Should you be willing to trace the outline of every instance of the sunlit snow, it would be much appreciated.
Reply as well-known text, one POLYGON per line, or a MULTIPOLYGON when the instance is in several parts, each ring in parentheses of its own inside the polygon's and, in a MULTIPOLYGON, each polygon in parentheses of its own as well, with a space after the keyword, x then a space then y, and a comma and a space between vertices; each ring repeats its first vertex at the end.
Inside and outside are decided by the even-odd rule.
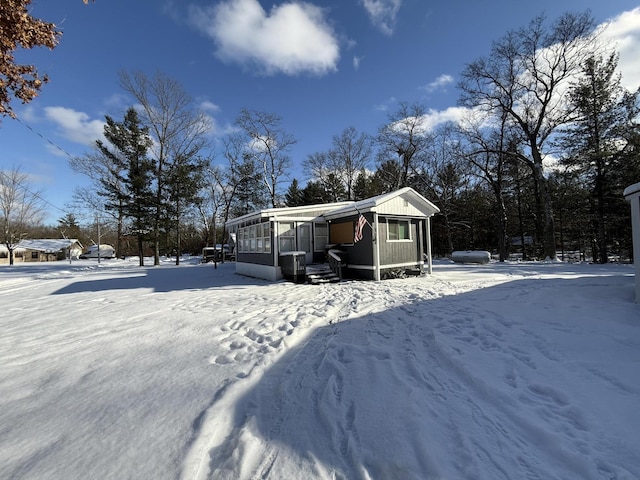
POLYGON ((235 275, 232 262, 215 267, 185 258, 177 268, 168 261, 157 267, 138 267, 136 259, 0 265, 0 478, 7 479, 438 479, 640 479, 640 305, 634 303, 634 279, 632 266, 552 263, 493 263, 475 266, 436 262, 432 276, 372 282, 354 281, 316 286, 283 282, 271 283, 235 275))

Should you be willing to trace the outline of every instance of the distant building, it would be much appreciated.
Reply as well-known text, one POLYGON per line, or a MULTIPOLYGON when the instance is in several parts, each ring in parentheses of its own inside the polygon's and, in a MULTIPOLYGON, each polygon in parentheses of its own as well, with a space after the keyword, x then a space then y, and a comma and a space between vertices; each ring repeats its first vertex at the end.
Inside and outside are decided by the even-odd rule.
MULTIPOLYGON (((82 252, 83 248, 79 241, 75 239, 26 239, 19 242, 14 251, 14 262, 38 262, 55 261, 69 259, 77 259, 82 252)), ((5 244, 0 244, 0 264, 9 264, 9 252, 5 244)))

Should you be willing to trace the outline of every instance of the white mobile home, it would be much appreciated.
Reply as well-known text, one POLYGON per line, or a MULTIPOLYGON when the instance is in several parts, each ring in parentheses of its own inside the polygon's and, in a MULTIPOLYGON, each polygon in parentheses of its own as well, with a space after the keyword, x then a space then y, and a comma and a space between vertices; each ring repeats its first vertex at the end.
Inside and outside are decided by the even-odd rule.
POLYGON ((431 271, 430 230, 430 218, 439 212, 438 208, 410 187, 357 202, 344 202, 298 207, 276 208, 257 211, 229 221, 227 225, 228 230, 236 235, 236 273, 271 280, 283 279, 282 262, 288 261, 292 251, 303 258, 304 265, 326 262, 329 249, 340 257, 341 274, 348 277, 378 280, 399 272, 407 271, 422 273, 426 269, 431 271), (359 238, 354 238, 361 218, 367 221, 360 222, 359 238))

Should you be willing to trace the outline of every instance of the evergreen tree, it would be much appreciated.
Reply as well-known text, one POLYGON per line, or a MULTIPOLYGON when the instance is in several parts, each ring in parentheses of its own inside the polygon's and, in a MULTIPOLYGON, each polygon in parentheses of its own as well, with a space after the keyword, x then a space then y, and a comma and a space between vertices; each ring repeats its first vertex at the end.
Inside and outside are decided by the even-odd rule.
MULTIPOLYGON (((105 207, 109 210, 117 210, 119 217, 125 217, 131 220, 131 228, 137 239, 138 252, 140 265, 144 265, 143 244, 145 236, 152 226, 153 212, 155 205, 155 197, 152 189, 154 174, 155 164, 147 155, 152 142, 148 135, 148 129, 141 126, 137 113, 133 107, 127 111, 123 122, 115 122, 112 118, 107 116, 104 134, 112 149, 101 141, 97 141, 98 148, 103 155, 111 161, 111 177, 106 178, 101 181, 103 190, 99 193, 108 199, 105 207)), ((118 253, 121 247, 121 232, 118 236, 118 253)))
POLYGON ((81 243, 83 242, 81 229, 76 217, 73 213, 67 213, 66 215, 58 220, 58 229, 64 238, 71 239, 78 239, 81 243))
POLYGON ((329 173, 326 177, 322 182, 323 189, 325 193, 325 197, 329 204, 330 203, 344 201, 348 199, 348 194, 343 182, 336 173, 329 173))
POLYGON ((330 200, 323 186, 320 182, 309 181, 303 190, 303 199, 304 205, 313 205, 317 204, 330 203, 330 200))
POLYGON ((204 180, 203 174, 208 165, 206 161, 194 156, 184 155, 174 159, 168 173, 166 182, 168 198, 168 209, 169 223, 175 231, 176 245, 176 265, 179 265, 182 251, 181 238, 181 229, 183 218, 189 207, 200 201, 200 194, 204 180))
MULTIPOLYGON (((579 173, 590 194, 589 200, 594 242, 593 251, 594 262, 607 263, 609 256, 609 246, 613 240, 609 229, 610 223, 623 206, 619 200, 624 187, 623 180, 616 172, 622 171, 628 142, 630 130, 637 129, 637 124, 632 119, 638 115, 637 92, 631 99, 620 84, 620 74, 616 73, 618 58, 618 54, 612 53, 607 57, 597 56, 589 57, 584 63, 581 77, 572 87, 569 93, 569 99, 578 116, 577 120, 569 129, 565 130, 562 143, 567 149, 568 154, 564 159, 564 164, 579 173)), ((632 184, 632 179, 628 179, 628 184, 632 184)))
POLYGON ((287 206, 291 207, 300 206, 304 204, 304 196, 303 192, 299 187, 298 181, 294 178, 285 195, 285 201, 287 206))

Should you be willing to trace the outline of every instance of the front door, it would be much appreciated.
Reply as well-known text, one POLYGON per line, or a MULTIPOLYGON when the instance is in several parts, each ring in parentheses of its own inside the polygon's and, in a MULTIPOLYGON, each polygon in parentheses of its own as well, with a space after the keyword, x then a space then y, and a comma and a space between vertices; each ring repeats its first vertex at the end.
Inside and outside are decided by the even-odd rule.
POLYGON ((312 236, 311 228, 311 224, 307 223, 297 225, 297 233, 298 243, 297 247, 299 251, 305 251, 305 260, 306 264, 311 264, 313 261, 312 236))

